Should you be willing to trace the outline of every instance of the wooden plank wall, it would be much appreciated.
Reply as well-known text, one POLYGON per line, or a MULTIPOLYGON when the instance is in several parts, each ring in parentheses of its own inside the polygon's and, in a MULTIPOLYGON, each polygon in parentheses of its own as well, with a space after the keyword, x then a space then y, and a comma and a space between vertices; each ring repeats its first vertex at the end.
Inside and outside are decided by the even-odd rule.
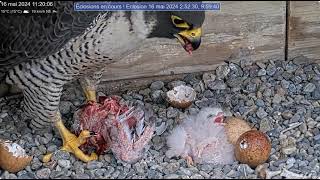
POLYGON ((258 61, 272 59, 284 59, 286 10, 286 1, 223 1, 221 4, 221 11, 216 11, 206 12, 206 17, 204 25, 204 35, 201 46, 191 57, 185 52, 176 40, 159 40, 151 41, 144 46, 120 61, 107 67, 103 77, 102 81, 118 80, 136 78, 143 78, 157 76, 206 71, 213 70, 225 60, 238 61, 242 59, 250 59, 254 61, 258 61))
POLYGON ((317 60, 319 63, 320 59, 320 1, 289 1, 289 6, 290 4, 288 18, 289 22, 288 41, 288 58, 292 58, 301 55, 303 55, 309 58, 317 60))

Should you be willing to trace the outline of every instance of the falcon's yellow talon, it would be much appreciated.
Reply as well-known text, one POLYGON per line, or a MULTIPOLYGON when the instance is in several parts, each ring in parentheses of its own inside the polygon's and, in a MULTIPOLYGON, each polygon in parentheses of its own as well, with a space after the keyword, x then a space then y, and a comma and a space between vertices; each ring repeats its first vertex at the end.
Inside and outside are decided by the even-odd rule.
POLYGON ((91 153, 91 154, 90 156, 85 154, 79 149, 77 150, 75 150, 74 153, 76 157, 85 162, 94 161, 92 160, 97 160, 98 158, 97 154, 95 153, 91 153))
MULTIPOLYGON (((80 150, 79 147, 80 146, 85 143, 87 138, 91 136, 89 131, 85 130, 80 133, 78 137, 70 132, 64 125, 61 119, 61 116, 59 112, 57 118, 58 118, 55 125, 58 129, 63 141, 63 145, 61 149, 61 150, 66 151, 72 153, 79 159, 85 162, 86 162, 99 159, 98 158, 98 156, 94 153, 90 154, 92 155, 87 155, 80 150)), ((49 162, 52 156, 52 152, 43 157, 43 162, 49 162)))
POLYGON ((94 90, 90 90, 86 88, 84 91, 86 98, 87 102, 91 101, 96 102, 96 91, 94 90))
POLYGON ((49 153, 45 155, 44 156, 42 160, 44 163, 48 163, 50 161, 53 154, 54 153, 49 153))
POLYGON ((91 101, 96 102, 97 98, 96 100, 96 86, 97 82, 96 82, 97 80, 93 78, 93 79, 89 77, 85 77, 81 79, 80 80, 80 84, 83 91, 85 95, 86 99, 87 102, 91 101))
POLYGON ((93 152, 92 154, 91 152, 91 158, 92 156, 93 160, 97 160, 98 159, 98 155, 97 154, 93 152))

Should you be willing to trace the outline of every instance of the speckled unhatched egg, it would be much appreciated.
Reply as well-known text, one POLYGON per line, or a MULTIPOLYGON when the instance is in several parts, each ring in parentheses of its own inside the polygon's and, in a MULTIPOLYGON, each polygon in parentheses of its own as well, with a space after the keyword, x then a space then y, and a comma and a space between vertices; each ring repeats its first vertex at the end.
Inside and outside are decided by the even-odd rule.
POLYGON ((255 167, 267 161, 270 155, 271 151, 271 143, 268 136, 264 133, 260 131, 256 130, 251 130, 242 134, 237 141, 235 147, 235 156, 238 161, 242 163, 247 164, 251 167, 255 167))

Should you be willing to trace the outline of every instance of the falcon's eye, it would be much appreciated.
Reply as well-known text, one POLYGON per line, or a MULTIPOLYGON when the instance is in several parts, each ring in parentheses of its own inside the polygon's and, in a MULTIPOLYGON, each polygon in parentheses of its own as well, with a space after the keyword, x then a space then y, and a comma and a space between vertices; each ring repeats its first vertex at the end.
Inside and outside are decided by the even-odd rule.
POLYGON ((185 21, 179 17, 174 15, 171 15, 171 19, 173 24, 178 28, 185 29, 190 29, 191 26, 185 21))

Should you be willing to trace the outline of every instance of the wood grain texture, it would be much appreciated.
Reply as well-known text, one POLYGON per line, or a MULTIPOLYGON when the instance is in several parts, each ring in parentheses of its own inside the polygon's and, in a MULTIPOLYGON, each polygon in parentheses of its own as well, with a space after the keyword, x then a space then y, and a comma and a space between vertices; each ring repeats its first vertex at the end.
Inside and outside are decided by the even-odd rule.
POLYGON ((288 46, 288 58, 293 58, 300 55, 303 55, 311 59, 320 60, 320 1, 290 1, 289 18, 288 46))
POLYGON ((199 72, 214 70, 217 66, 226 60, 233 61, 239 61, 242 59, 249 59, 255 61, 274 59, 284 59, 285 27, 285 22, 286 18, 285 13, 286 5, 284 1, 225 1, 221 3, 221 11, 216 11, 206 12, 206 18, 203 27, 204 33, 201 47, 190 56, 187 54, 176 40, 169 40, 157 39, 149 42, 139 49, 120 61, 107 67, 103 77, 103 81, 139 78, 175 74, 199 72))

